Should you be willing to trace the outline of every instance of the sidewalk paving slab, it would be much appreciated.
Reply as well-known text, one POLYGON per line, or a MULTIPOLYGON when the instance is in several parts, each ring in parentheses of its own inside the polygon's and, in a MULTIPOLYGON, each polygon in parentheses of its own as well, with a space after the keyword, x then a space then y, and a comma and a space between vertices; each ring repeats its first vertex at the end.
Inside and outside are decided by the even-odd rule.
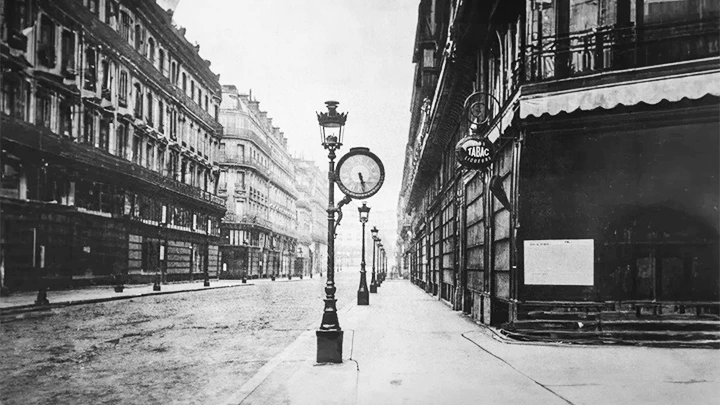
POLYGON ((313 329, 309 329, 268 364, 242 394, 228 400, 228 404, 357 404, 363 405, 428 404, 575 404, 600 405, 623 404, 716 404, 720 393, 720 351, 709 349, 676 349, 618 346, 511 344, 497 338, 491 330, 477 324, 405 281, 389 281, 379 293, 371 295, 369 306, 352 305, 339 313, 339 321, 344 333, 343 364, 319 365, 315 363, 316 341, 313 329))

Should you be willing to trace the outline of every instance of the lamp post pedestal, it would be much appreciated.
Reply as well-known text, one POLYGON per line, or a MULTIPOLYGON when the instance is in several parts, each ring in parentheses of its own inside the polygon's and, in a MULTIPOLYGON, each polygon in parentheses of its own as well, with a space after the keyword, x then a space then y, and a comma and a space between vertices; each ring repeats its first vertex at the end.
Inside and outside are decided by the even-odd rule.
MULTIPOLYGON (((362 225, 362 246, 360 278, 360 285, 357 294, 357 305, 369 305, 369 293, 366 279, 365 260, 365 223, 363 220, 362 225)), ((369 207, 367 210, 369 211, 369 207)))
POLYGON ((342 363, 342 355, 343 335, 344 331, 340 330, 316 330, 317 342, 317 357, 316 359, 317 363, 342 363))

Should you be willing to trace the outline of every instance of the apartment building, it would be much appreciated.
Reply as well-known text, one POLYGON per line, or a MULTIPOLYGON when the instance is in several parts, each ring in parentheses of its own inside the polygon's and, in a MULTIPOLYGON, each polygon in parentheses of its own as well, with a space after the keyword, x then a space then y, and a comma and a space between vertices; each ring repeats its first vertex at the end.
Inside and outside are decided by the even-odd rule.
POLYGON ((135 0, 4 0, 0 52, 3 72, 2 95, 2 240, 3 285, 15 290, 54 285, 76 285, 108 282, 113 275, 131 281, 184 280, 217 275, 220 220, 225 211, 224 202, 215 195, 219 169, 217 159, 222 129, 217 120, 221 98, 219 79, 209 68, 211 63, 198 55, 199 47, 184 39, 184 30, 173 25, 171 13, 150 2, 135 0))

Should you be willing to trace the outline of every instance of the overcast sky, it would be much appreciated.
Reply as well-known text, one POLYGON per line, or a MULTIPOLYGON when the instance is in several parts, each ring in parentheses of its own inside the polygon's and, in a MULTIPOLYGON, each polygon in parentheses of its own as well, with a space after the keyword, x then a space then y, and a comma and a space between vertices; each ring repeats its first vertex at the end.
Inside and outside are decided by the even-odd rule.
POLYGON ((340 101, 339 110, 349 112, 346 128, 345 144, 338 157, 354 146, 367 146, 383 160, 387 176, 382 190, 368 201, 368 205, 382 209, 395 209, 400 187, 410 116, 409 110, 413 76, 412 52, 419 0, 180 0, 174 16, 177 25, 187 28, 186 39, 200 44, 200 55, 212 62, 211 69, 220 75, 221 84, 235 84, 239 90, 252 91, 260 106, 287 137, 291 153, 314 160, 323 171, 327 170, 327 153, 321 146, 315 111, 325 111, 324 102, 328 100, 340 101))

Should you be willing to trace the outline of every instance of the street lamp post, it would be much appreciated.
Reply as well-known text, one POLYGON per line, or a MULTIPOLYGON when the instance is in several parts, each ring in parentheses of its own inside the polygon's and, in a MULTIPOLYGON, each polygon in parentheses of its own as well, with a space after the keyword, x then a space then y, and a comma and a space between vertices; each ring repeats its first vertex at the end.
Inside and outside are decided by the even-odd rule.
POLYGON ((381 280, 381 283, 385 281, 387 269, 386 266, 386 252, 383 245, 382 247, 381 247, 382 256, 382 260, 381 264, 382 268, 380 282, 381 280))
POLYGON ((327 112, 317 113, 318 122, 320 127, 321 143, 328 152, 329 163, 328 170, 329 189, 328 196, 328 206, 327 211, 328 215, 327 278, 325 290, 324 309, 320 328, 316 331, 317 341, 317 363, 329 362, 334 363, 342 363, 342 352, 343 332, 338 321, 335 295, 336 289, 334 279, 334 254, 335 214, 338 210, 334 207, 335 169, 335 153, 342 145, 343 130, 348 113, 338 113, 337 108, 339 103, 335 101, 326 101, 327 112))
POLYGON ((370 289, 370 293, 377 293, 376 267, 376 246, 379 239, 377 236, 379 230, 374 226, 371 231, 373 242, 373 250, 372 269, 370 289))
POLYGON ((359 288, 357 294, 357 305, 369 305, 369 295, 366 277, 365 247, 365 225, 368 221, 370 209, 364 201, 361 207, 358 208, 360 219, 362 226, 362 240, 361 259, 360 282, 359 288))
POLYGON ((380 238, 378 238, 378 269, 377 282, 377 286, 380 287, 382 283, 382 273, 383 269, 382 267, 382 263, 383 245, 380 238))

